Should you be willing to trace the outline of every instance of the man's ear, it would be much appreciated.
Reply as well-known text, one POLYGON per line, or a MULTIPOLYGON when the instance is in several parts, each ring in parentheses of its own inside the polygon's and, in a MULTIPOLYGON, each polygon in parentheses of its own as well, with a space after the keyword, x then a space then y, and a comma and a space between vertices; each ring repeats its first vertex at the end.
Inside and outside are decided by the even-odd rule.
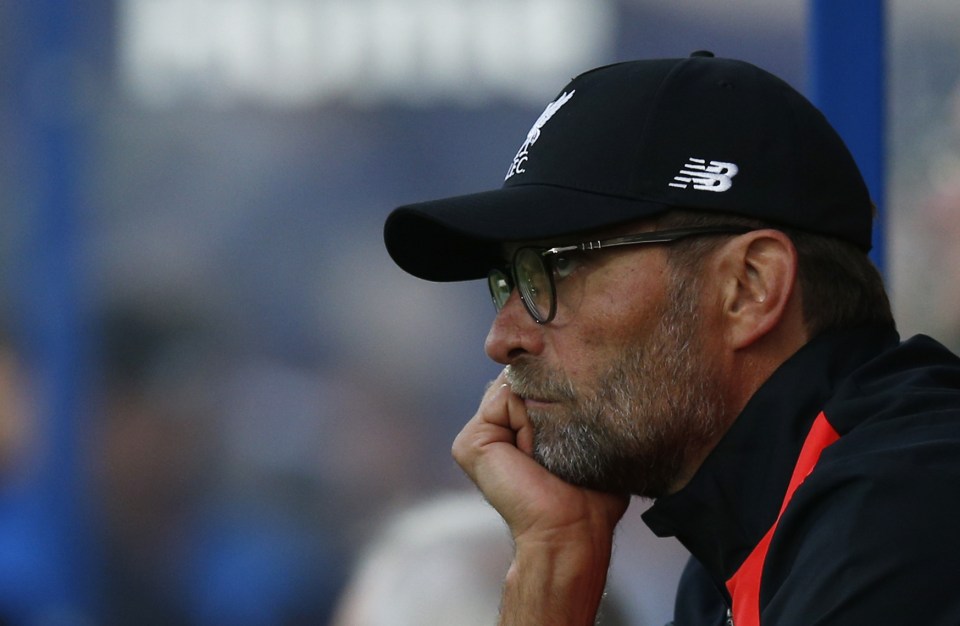
POLYGON ((797 276, 797 252, 790 238, 782 232, 774 229, 763 229, 746 233, 733 239, 721 248, 717 268, 721 285, 722 311, 726 340, 731 348, 738 349, 749 346, 780 326, 789 315, 799 315, 799 311, 791 311, 791 306, 798 308, 797 303, 791 303, 797 276))

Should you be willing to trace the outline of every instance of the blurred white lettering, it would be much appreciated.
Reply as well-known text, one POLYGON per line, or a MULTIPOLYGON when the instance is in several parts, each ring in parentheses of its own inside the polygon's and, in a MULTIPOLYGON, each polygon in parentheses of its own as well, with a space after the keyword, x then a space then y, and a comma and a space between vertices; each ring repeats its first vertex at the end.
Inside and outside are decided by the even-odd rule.
POLYGON ((124 88, 139 101, 159 107, 190 103, 225 106, 246 103, 293 107, 337 101, 355 105, 456 103, 473 105, 494 99, 540 104, 575 74, 607 58, 613 22, 612 0, 333 0, 125 0, 121 3, 119 56, 124 88))

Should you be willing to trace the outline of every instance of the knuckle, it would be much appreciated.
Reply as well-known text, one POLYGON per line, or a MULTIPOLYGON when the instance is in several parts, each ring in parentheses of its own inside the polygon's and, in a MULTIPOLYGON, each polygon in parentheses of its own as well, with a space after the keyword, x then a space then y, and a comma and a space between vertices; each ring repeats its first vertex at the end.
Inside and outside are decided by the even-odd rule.
POLYGON ((462 457, 464 453, 463 448, 463 437, 462 433, 455 438, 451 447, 451 453, 454 459, 458 460, 462 457))
POLYGON ((451 447, 451 453, 454 459, 461 467, 465 467, 473 456, 472 444, 471 443, 472 439, 469 435, 466 428, 455 437, 451 447))

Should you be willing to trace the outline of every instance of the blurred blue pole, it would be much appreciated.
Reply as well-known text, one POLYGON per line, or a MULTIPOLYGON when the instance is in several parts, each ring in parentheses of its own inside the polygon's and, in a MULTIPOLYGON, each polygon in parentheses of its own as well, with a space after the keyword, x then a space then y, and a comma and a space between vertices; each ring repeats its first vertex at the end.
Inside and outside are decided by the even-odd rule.
POLYGON ((86 423, 89 407, 85 378, 84 263, 80 249, 81 165, 87 161, 82 145, 83 113, 78 92, 83 56, 79 41, 79 13, 83 4, 67 0, 33 0, 21 3, 14 13, 18 30, 15 66, 16 113, 22 145, 17 146, 22 182, 20 210, 25 213, 25 235, 13 279, 18 301, 25 355, 35 383, 38 459, 19 499, 20 514, 28 520, 32 584, 20 583, 23 595, 13 623, 67 625, 92 623, 94 581, 92 551, 86 507, 90 500, 83 446, 91 426, 86 423))
POLYGON ((862 172, 878 210, 878 217, 874 225, 872 258, 883 273, 886 263, 885 208, 885 5, 884 0, 811 0, 809 11, 811 98, 824 113, 847 143, 862 172))

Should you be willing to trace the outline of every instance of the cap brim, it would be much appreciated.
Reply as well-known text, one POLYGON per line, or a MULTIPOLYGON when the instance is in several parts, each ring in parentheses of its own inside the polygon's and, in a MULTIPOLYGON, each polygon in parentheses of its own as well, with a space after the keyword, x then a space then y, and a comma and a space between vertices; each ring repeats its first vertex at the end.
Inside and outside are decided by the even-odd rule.
POLYGON ((384 229, 385 244, 390 256, 405 271, 422 279, 444 282, 484 278, 490 269, 503 263, 502 244, 509 242, 542 240, 621 224, 659 215, 669 207, 660 203, 614 197, 545 185, 517 185, 496 190, 401 206, 388 215, 384 229))

